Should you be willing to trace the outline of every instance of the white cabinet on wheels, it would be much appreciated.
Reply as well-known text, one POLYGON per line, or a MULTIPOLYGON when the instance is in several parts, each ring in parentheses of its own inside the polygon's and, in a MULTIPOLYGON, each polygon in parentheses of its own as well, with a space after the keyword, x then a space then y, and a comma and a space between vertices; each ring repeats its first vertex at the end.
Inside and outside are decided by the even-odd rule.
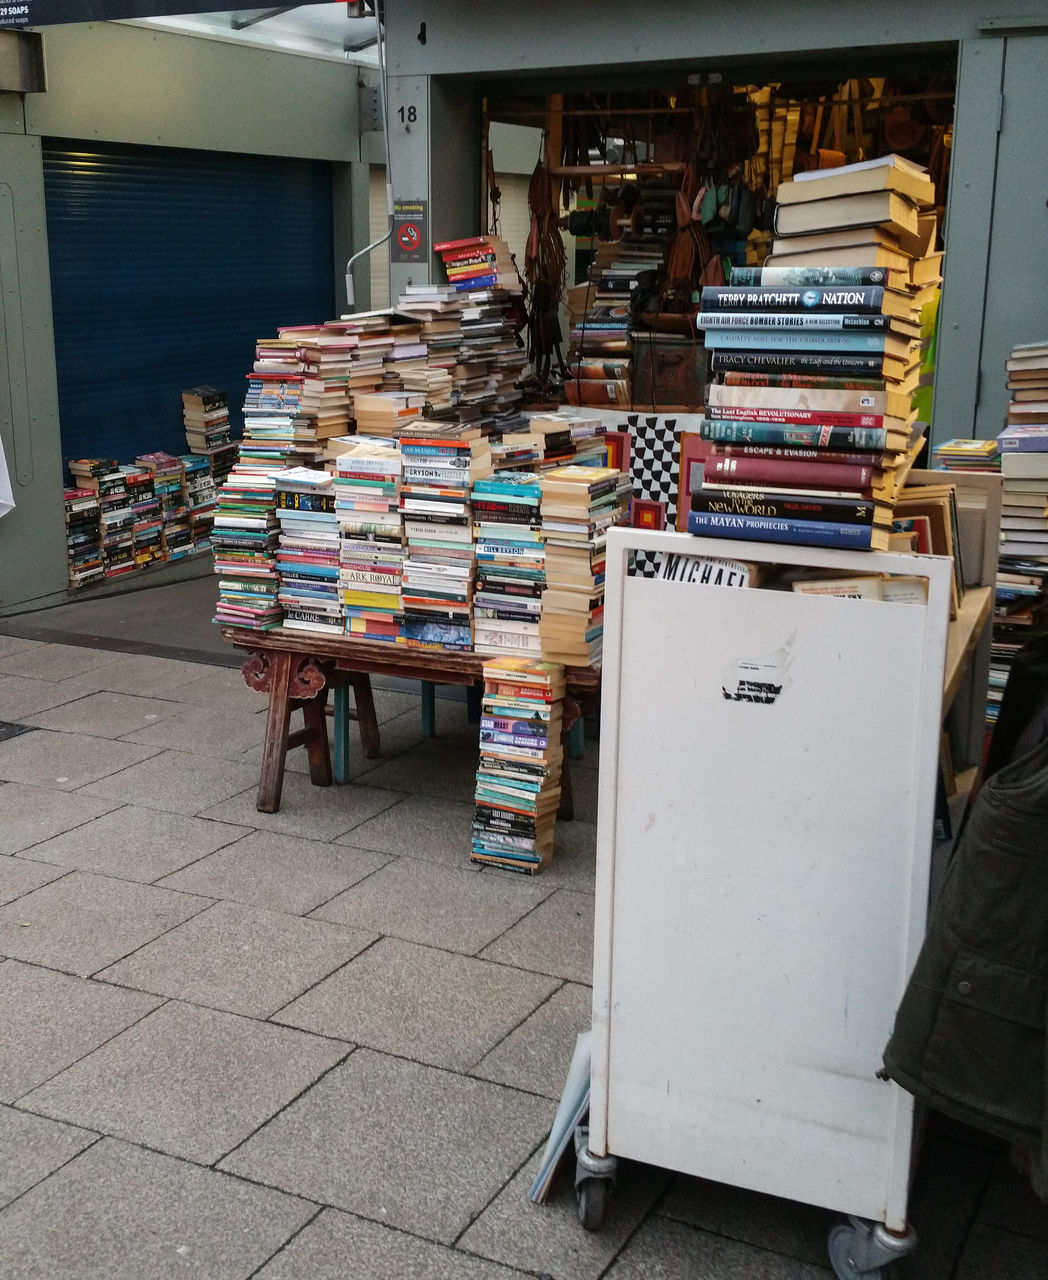
POLYGON ((609 536, 603 670, 595 922, 591 1099, 588 1142, 579 1159, 580 1214, 597 1189, 588 1183, 588 1158, 598 1179, 611 1157, 624 1157, 838 1211, 852 1220, 830 1235, 831 1261, 842 1280, 880 1275, 879 1267, 913 1248, 906 1215, 913 1140, 913 1098, 877 1074, 899 1000, 921 944, 926 921, 953 562, 943 557, 834 551, 615 528, 609 536), (927 580, 927 603, 896 603, 645 578, 629 574, 630 551, 639 550, 866 573, 917 575, 927 580))

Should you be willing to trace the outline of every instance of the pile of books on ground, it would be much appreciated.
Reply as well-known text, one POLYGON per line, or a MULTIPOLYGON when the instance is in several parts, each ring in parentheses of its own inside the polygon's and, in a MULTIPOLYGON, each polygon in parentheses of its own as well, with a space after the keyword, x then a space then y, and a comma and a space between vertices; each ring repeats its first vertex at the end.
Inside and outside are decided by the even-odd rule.
POLYGON ((181 457, 160 450, 138 455, 135 462, 152 473, 154 494, 159 504, 162 543, 164 558, 170 560, 181 559, 193 554, 194 550, 185 485, 184 467, 181 457))
POLYGON ((134 514, 127 488, 127 477, 116 459, 84 458, 70 460, 67 465, 76 487, 90 491, 97 497, 104 572, 106 578, 122 576, 135 570, 133 540, 134 514))
POLYGON ((345 629, 340 589, 340 538, 333 477, 328 471, 296 466, 275 474, 275 515, 280 529, 274 565, 279 579, 278 600, 284 611, 282 626, 292 629, 342 635, 345 629))
POLYGON ((486 654, 509 653, 541 657, 542 645, 539 630, 545 575, 545 546, 541 533, 540 476, 524 470, 505 470, 475 481, 472 490, 472 511, 476 558, 476 575, 473 600, 475 652, 486 654))
POLYGON ((88 488, 73 487, 64 489, 64 506, 69 580, 72 587, 80 587, 106 579, 100 529, 98 492, 88 488))
POLYGON ((699 488, 693 488, 688 530, 698 535, 861 549, 886 549, 904 544, 892 536, 893 506, 924 441, 912 402, 920 368, 923 285, 915 283, 913 269, 922 259, 884 250, 881 241, 909 208, 910 248, 933 260, 934 216, 921 213, 935 197, 931 180, 886 156, 884 163, 827 171, 826 183, 872 185, 857 201, 823 192, 822 179, 782 185, 803 188, 804 202, 784 202, 783 209, 805 211, 804 227, 830 227, 850 218, 867 258, 858 266, 847 252, 825 245, 799 265, 732 268, 730 286, 703 288, 699 318, 716 380, 707 389, 707 408, 701 434, 713 444, 699 488), (896 180, 916 195, 910 200, 893 190, 896 180))
POLYGON ((399 442, 402 466, 400 500, 407 550, 403 568, 402 594, 405 642, 412 647, 441 647, 468 650, 473 648, 472 603, 475 554, 470 493, 475 482, 492 473, 490 449, 477 427, 447 435, 435 434, 446 426, 436 422, 431 433, 402 435, 399 442))
POLYGON ((194 553, 210 549, 210 536, 217 499, 217 492, 210 459, 206 455, 193 453, 180 456, 183 466, 185 493, 191 542, 194 553))
POLYGON ((402 460, 396 440, 358 435, 338 438, 330 442, 333 459, 335 509, 340 533, 339 584, 347 635, 360 639, 396 642, 404 642, 402 580, 405 554, 402 518, 399 510, 402 460))
POLYGON ((599 663, 602 653, 606 541, 608 528, 625 520, 628 507, 629 481, 615 468, 572 464, 540 474, 542 537, 545 547, 545 583, 539 627, 543 659, 585 667, 599 663))
POLYGON ((133 555, 136 568, 143 568, 154 561, 164 559, 163 528, 159 499, 156 495, 153 472, 146 467, 125 464, 120 468, 124 473, 128 496, 133 511, 132 541, 133 555))
POLYGON ((1000 453, 996 439, 953 438, 943 442, 934 448, 933 455, 936 468, 955 471, 1000 471, 1000 453))
POLYGON ((471 863, 495 866, 526 874, 535 874, 551 861, 563 755, 562 740, 562 702, 565 690, 563 666, 521 657, 501 657, 483 663, 484 686, 480 732, 480 757, 476 782, 471 863))
POLYGON ((1043 622, 1048 601, 1048 341, 1017 345, 1006 360, 1007 384, 1010 395, 1006 426, 997 438, 1003 482, 1000 555, 997 574, 991 652, 989 721, 993 721, 1013 659, 1038 622, 1043 622))
POLYGON ((200 385, 184 390, 181 395, 187 447, 190 452, 210 457, 213 451, 227 451, 231 442, 227 392, 208 385, 200 385))

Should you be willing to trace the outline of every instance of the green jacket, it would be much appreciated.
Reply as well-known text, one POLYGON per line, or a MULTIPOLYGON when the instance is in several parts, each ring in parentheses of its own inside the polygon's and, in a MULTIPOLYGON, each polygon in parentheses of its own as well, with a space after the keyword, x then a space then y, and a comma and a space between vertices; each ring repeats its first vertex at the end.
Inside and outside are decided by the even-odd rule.
POLYGON ((957 847, 941 894, 932 911, 927 935, 897 1014, 894 1030, 884 1054, 885 1074, 933 1108, 1013 1143, 1039 1196, 1048 1200, 1048 1147, 1046 1019, 1048 1004, 1048 744, 1047 740, 993 775, 981 788, 957 847))

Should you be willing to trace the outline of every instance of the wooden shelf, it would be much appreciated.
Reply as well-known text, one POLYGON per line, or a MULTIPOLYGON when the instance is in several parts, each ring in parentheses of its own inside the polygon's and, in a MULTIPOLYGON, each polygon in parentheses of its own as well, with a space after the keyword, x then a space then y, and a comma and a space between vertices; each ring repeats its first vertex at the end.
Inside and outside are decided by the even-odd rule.
POLYGON ((957 692, 966 661, 976 648, 993 605, 994 590, 992 586, 967 588, 956 617, 951 623, 948 634, 944 681, 943 707, 944 712, 949 709, 957 692))

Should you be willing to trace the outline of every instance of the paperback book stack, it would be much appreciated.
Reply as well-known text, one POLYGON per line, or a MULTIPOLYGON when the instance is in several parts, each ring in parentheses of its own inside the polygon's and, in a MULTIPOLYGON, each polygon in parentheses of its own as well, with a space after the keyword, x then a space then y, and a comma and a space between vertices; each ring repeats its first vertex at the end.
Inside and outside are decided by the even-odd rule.
POLYGON ((625 520, 628 503, 620 472, 614 468, 571 464, 540 475, 542 535, 546 548, 545 572, 546 586, 542 599, 540 630, 543 658, 556 662, 581 666, 599 665, 602 650, 606 537, 608 528, 625 520))
POLYGON ((161 523, 162 555, 165 560, 178 560, 192 554, 194 550, 184 480, 184 469, 181 457, 161 451, 155 451, 137 456, 136 463, 152 472, 154 493, 159 502, 161 523))
POLYGON ((402 464, 396 440, 358 435, 332 440, 335 504, 340 534, 339 584, 347 634, 358 639, 403 642, 403 615, 401 588, 405 551, 399 501, 402 464))
POLYGON ((77 588, 105 579, 100 527, 98 494, 90 488, 74 487, 64 489, 64 504, 68 570, 70 585, 77 588))
POLYGON ((457 363, 462 334, 461 316, 466 303, 466 297, 452 285, 408 285, 397 301, 397 313, 416 319, 419 325, 419 340, 427 345, 425 368, 413 368, 401 374, 404 389, 426 394, 426 416, 443 415, 451 408, 453 385, 452 373, 457 363))
POLYGON ((143 568, 154 561, 163 559, 162 531, 163 527, 159 499, 155 493, 153 473, 147 467, 126 465, 120 467, 125 476, 125 482, 134 517, 132 532, 133 557, 137 568, 143 568))
POLYGON ((200 385, 183 391, 181 395, 187 446, 191 452, 205 455, 230 442, 230 426, 228 410, 228 396, 225 391, 206 385, 200 385))
MULTIPOLYGON (((355 340, 355 348, 351 356, 347 385, 349 412, 352 420, 356 421, 358 398, 382 390, 385 357, 395 346, 394 326, 395 318, 388 309, 349 313, 326 326, 355 340)), ((357 431, 370 432, 370 428, 357 424, 357 431)))
POLYGON ((325 325, 279 328, 278 335, 296 340, 298 371, 302 373, 301 396, 295 423, 298 440, 317 444, 321 449, 328 438, 345 434, 350 428, 350 400, 348 383, 358 342, 355 336, 325 325))
POLYGON ((381 389, 388 391, 418 390, 418 386, 409 386, 407 382, 417 382, 420 374, 424 382, 427 369, 428 346, 421 336, 422 325, 420 321, 398 316, 397 322, 392 329, 394 340, 393 346, 384 353, 381 389))
POLYGON ((700 487, 693 487, 688 529, 698 535, 861 549, 886 549, 892 546, 892 507, 924 441, 911 400, 916 383, 920 328, 913 289, 889 287, 883 267, 733 267, 730 286, 703 288, 699 323, 712 350, 716 379, 707 389, 707 407, 700 434, 712 444, 700 487))
POLYGON ((279 580, 278 600, 284 611, 282 626, 291 629, 341 635, 345 630, 339 583, 340 539, 333 478, 328 471, 297 466, 275 474, 275 514, 280 528, 275 565, 279 580))
POLYGON ((539 455, 536 464, 537 470, 547 470, 575 462, 576 448, 570 420, 560 413, 532 413, 528 419, 528 434, 534 438, 539 455))
POLYGON ((354 414, 357 433, 393 439, 405 429, 421 419, 425 405, 425 393, 401 391, 379 391, 356 395, 354 399, 354 414))
POLYGON ((135 570, 133 542, 134 513, 127 490, 126 477, 116 459, 72 459, 67 466, 76 486, 93 492, 98 496, 99 518, 105 574, 107 578, 121 576, 135 570))
POLYGON ((1000 472, 1000 454, 996 439, 953 438, 943 442, 934 449, 933 456, 937 470, 1000 472))
POLYGON ((474 483, 492 473, 490 449, 476 428, 447 437, 404 435, 399 439, 403 471, 400 499, 407 545, 402 588, 405 639, 409 645, 472 649, 472 603, 475 549, 473 540, 471 490, 474 483))
MULTIPOLYGON (((297 346, 289 343, 277 348, 286 352, 283 368, 276 368, 274 359, 256 358, 255 367, 247 376, 247 390, 243 406, 244 432, 239 451, 239 465, 266 474, 295 465, 312 465, 323 453, 317 443, 315 429, 304 424, 302 417, 302 388, 303 380, 297 346)), ((275 349, 260 342, 256 348, 256 353, 269 352, 275 349)))
POLYGON ((209 458, 205 455, 192 453, 180 456, 183 467, 185 491, 191 540, 194 552, 209 551, 211 532, 217 500, 217 491, 209 458))
POLYGON ((474 623, 474 651, 483 654, 513 653, 541 658, 542 644, 539 629, 545 580, 545 545, 541 535, 540 478, 533 472, 506 470, 476 481, 471 492, 475 538, 476 568, 473 603, 474 623))
POLYGON ((276 570, 278 526, 275 514, 276 483, 273 477, 250 467, 235 466, 219 490, 212 532, 212 546, 215 573, 219 575, 219 594, 214 621, 221 624, 266 630, 280 625, 283 611, 278 601, 279 582, 276 570))
POLYGON ((475 809, 470 860, 475 864, 497 866, 525 874, 535 874, 551 861, 562 765, 562 702, 565 690, 564 673, 561 665, 520 657, 502 657, 483 663, 484 688, 480 732, 480 755, 475 794, 475 809))

